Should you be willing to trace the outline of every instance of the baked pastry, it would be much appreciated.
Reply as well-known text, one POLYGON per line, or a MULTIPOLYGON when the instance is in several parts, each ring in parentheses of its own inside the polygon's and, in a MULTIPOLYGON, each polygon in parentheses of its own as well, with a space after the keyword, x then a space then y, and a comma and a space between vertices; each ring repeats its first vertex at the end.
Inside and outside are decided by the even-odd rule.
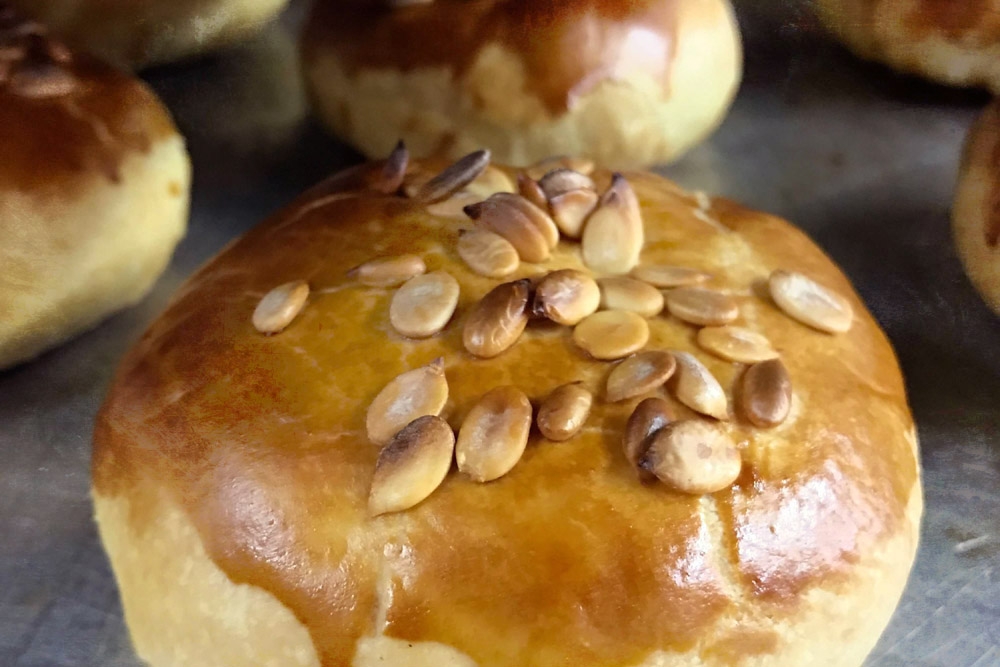
POLYGON ((859 56, 948 85, 984 87, 1000 94, 1000 0, 984 0, 973 2, 946 0, 816 0, 815 5, 822 20, 845 45, 859 56))
POLYGON ((8 7, 0 6, 0 236, 0 368, 23 361, 90 327, 109 314, 140 299, 164 269, 186 226, 191 168, 183 142, 163 104, 143 83, 88 57, 70 52, 62 43, 47 37, 44 26, 20 18, 8 7))
POLYGON ((913 560, 922 505, 915 433, 892 348, 843 275, 804 234, 777 218, 681 188, 653 174, 555 169, 538 183, 475 152, 439 173, 439 162, 409 163, 401 146, 388 160, 355 168, 321 185, 233 244, 194 276, 124 360, 96 423, 92 486, 98 524, 121 589, 126 618, 139 654, 151 664, 499 667, 514 665, 859 665, 891 615, 913 560))
POLYGON ((988 305, 1000 315, 1000 101, 994 101, 986 109, 972 128, 966 143, 959 176, 952 216, 954 238, 958 253, 970 278, 988 305))
POLYGON ((134 68, 170 62, 198 55, 252 35, 282 10, 289 0, 9 0, 31 16, 46 23, 73 46, 122 67, 134 68))
POLYGON ((577 155, 618 167, 661 163, 674 159, 700 141, 720 123, 733 98, 741 76, 742 54, 738 30, 728 0, 643 0, 625 3, 602 0, 441 0, 415 4, 319 0, 307 22, 302 43, 305 76, 317 114, 338 136, 372 158, 387 155, 396 136, 404 138, 414 155, 446 154, 455 157, 486 146, 497 159, 521 166, 555 154, 577 155))

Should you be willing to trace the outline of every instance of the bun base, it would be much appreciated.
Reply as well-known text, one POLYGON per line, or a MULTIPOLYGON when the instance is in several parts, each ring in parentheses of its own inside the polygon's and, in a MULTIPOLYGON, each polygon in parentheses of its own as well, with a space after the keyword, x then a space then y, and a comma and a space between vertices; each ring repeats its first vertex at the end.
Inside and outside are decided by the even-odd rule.
POLYGON ((60 181, 58 196, 46 191, 3 190, 0 206, 0 233, 5 241, 0 250, 0 262, 5 268, 0 284, 0 312, 7 314, 0 321, 0 369, 24 361, 93 326, 113 312, 141 300, 168 264, 174 248, 187 228, 191 168, 182 138, 176 134, 158 141, 146 152, 135 152, 123 158, 118 183, 95 171, 81 172, 72 183, 60 181))
MULTIPOLYGON (((126 620, 137 654, 153 667, 189 667, 193 665, 227 665, 231 667, 318 667, 322 664, 306 627, 276 597, 256 586, 234 582, 209 558, 196 528, 180 506, 164 491, 150 486, 141 490, 142 500, 134 505, 150 513, 141 533, 130 516, 134 504, 125 496, 108 496, 92 491, 98 528, 120 588, 126 620)), ((905 515, 906 529, 875 546, 853 566, 849 581, 810 590, 794 610, 771 610, 748 599, 732 614, 720 619, 700 643, 709 646, 713 637, 731 635, 739 626, 768 627, 778 641, 762 640, 759 644, 735 642, 705 652, 700 646, 686 653, 658 651, 633 667, 728 667, 737 663, 743 667, 858 667, 875 645, 898 603, 916 552, 918 530, 923 504, 918 484, 910 496, 905 515), (860 627, 857 618, 864 617, 868 623, 860 627), (767 614, 778 611, 773 620, 767 614)), ((359 639, 350 667, 383 667, 390 664, 411 667, 477 667, 473 659, 441 643, 405 641, 383 635, 359 639)))

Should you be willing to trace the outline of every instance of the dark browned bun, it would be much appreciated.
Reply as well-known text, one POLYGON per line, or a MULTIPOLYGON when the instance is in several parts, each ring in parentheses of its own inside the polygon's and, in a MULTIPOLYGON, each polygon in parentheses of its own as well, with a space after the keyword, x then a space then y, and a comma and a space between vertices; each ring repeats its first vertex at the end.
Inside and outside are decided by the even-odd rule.
MULTIPOLYGON (((97 420, 92 485, 99 525, 120 585, 128 623, 140 656, 156 666, 178 664, 193 654, 206 664, 366 666, 379 665, 493 666, 860 665, 893 612, 914 556, 922 504, 915 432, 893 350, 843 274, 802 232, 776 217, 683 189, 654 174, 596 169, 590 174, 602 204, 587 220, 581 243, 563 236, 551 248, 546 213, 507 193, 462 211, 462 206, 513 188, 518 170, 491 166, 462 188, 484 163, 482 154, 424 186, 445 165, 427 160, 406 165, 399 150, 389 162, 364 165, 313 190, 227 248, 189 280, 124 360, 97 420), (602 310, 574 328, 534 318, 516 335, 544 275, 561 268, 567 281, 609 277, 596 268, 592 234, 617 219, 628 231, 601 244, 616 262, 639 232, 638 276, 664 284, 650 269, 661 264, 694 270, 682 276, 714 295, 666 291, 668 310, 643 317, 602 310), (588 337, 608 316, 649 329, 644 349, 670 351, 657 382, 618 402, 609 402, 605 387, 615 363, 590 356, 631 340, 619 328, 588 337), (523 394, 535 411, 558 386, 576 382, 594 398, 583 428, 558 443, 531 429, 522 455, 523 394), (490 227, 524 251, 550 255, 491 279, 472 270, 458 244, 474 229, 490 227), (457 470, 440 471, 451 446, 438 421, 415 422, 392 440, 399 418, 386 385, 408 372, 404 403, 441 416, 458 435, 457 470), (765 343, 730 349, 716 344, 689 320, 720 317, 766 338, 765 343), (429 312, 446 314, 419 340, 397 333, 417 293, 433 295, 429 312), (670 448, 699 431, 710 434, 687 462, 710 494, 674 474, 670 448), (666 402, 647 419, 625 427, 637 403, 655 396, 666 402), (743 358, 780 356, 752 373, 712 349, 743 358), (485 441, 468 424, 483 414, 505 415, 488 427, 485 441), (651 442, 624 449, 625 432, 654 434, 651 442), (697 460, 718 456, 725 462, 706 477, 697 460), (485 465, 476 446, 499 448, 485 465)), ((564 174, 544 182, 589 186, 584 176, 564 174)))
POLYGON ((444 0, 393 7, 389 3, 322 0, 314 5, 303 35, 303 67, 317 114, 335 133, 369 156, 385 156, 396 137, 403 137, 416 155, 443 153, 454 157, 479 148, 488 147, 499 160, 522 166, 553 154, 582 155, 611 166, 640 166, 672 160, 705 137, 722 120, 739 83, 743 64, 740 38, 729 0, 643 0, 628 3, 606 0, 444 0))

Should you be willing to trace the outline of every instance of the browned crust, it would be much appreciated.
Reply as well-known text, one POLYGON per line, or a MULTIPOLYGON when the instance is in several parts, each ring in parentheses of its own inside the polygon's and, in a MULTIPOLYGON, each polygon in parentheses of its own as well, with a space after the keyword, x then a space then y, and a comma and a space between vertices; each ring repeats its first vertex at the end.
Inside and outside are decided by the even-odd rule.
POLYGON ((953 232, 958 253, 971 280, 993 310, 1000 313, 1000 101, 994 100, 982 113, 970 130, 963 152, 952 215, 953 232))
POLYGON ((1000 244, 1000 101, 994 101, 983 112, 971 130, 963 155, 960 173, 966 174, 974 170, 981 170, 992 177, 989 181, 980 214, 983 222, 981 234, 983 242, 990 248, 997 248, 1000 244))
POLYGON ((113 181, 120 179, 120 168, 124 157, 135 152, 147 152, 157 140, 177 134, 167 111, 144 83, 87 56, 66 51, 64 46, 49 38, 43 26, 32 29, 30 35, 17 27, 29 24, 0 5, 0 12, 7 16, 6 38, 0 34, 0 45, 26 50, 26 56, 10 63, 7 83, 0 75, 0 144, 3 148, 3 157, 0 161, 0 191, 45 192, 47 196, 73 196, 72 183, 87 183, 93 172, 113 181), (59 69, 76 82, 67 94, 31 97, 18 93, 12 82, 19 73, 39 66, 59 69), (65 53, 61 62, 48 55, 53 45, 65 53))
POLYGON ((1000 76, 995 63, 1000 45, 1000 0, 816 0, 820 15, 837 35, 858 55, 885 63, 903 71, 915 73, 949 85, 982 86, 1000 92, 1000 76))
POLYGON ((996 0, 965 0, 958 2, 950 0, 872 0, 819 0, 827 11, 848 17, 842 24, 849 25, 859 34, 879 32, 877 22, 884 14, 884 8, 895 10, 902 29, 915 41, 923 40, 931 35, 942 35, 947 41, 958 42, 972 48, 979 48, 997 44, 1000 39, 1000 17, 996 16, 999 5, 996 0))
POLYGON ((476 54, 487 44, 499 44, 520 56, 529 75, 527 85, 553 116, 561 114, 602 80, 622 75, 619 70, 626 65, 629 75, 645 71, 669 90, 670 64, 677 41, 679 0, 642 0, 626 3, 610 0, 440 0, 393 10, 377 3, 357 3, 327 0, 317 2, 306 28, 303 43, 307 54, 319 48, 333 50, 351 72, 364 68, 408 71, 418 67, 439 66, 451 67, 457 81, 465 69, 474 63, 476 54))
MULTIPOLYGON (((381 387, 398 373, 444 355, 451 396, 445 415, 454 428, 479 396, 496 385, 515 384, 536 401, 565 381, 604 379, 607 366, 583 357, 564 336, 526 335, 514 348, 492 360, 473 360, 462 351, 461 322, 473 302, 495 283, 464 270, 453 250, 458 230, 407 201, 370 192, 345 196, 325 187, 325 202, 304 197, 245 236, 194 276, 126 358, 97 421, 93 468, 95 490, 104 497, 128 497, 137 531, 153 508, 142 489, 162 488, 190 515, 211 558, 237 583, 251 583, 275 595, 308 628, 323 665, 348 665, 358 638, 380 630, 393 637, 452 645, 482 666, 579 664, 634 665, 654 650, 703 650, 706 656, 728 653, 733 637, 702 644, 705 630, 725 614, 753 605, 772 618, 791 618, 807 589, 850 581, 852 567, 880 543, 914 529, 905 507, 920 486, 912 426, 899 369, 889 344, 841 272, 805 235, 777 218, 718 199, 700 210, 697 199, 653 174, 629 174, 645 212, 646 258, 713 270, 712 248, 740 248, 739 270, 717 277, 715 286, 745 293, 740 303, 748 305, 771 268, 801 270, 848 298, 858 316, 850 332, 834 337, 790 321, 766 300, 754 307, 756 322, 782 354, 801 404, 777 432, 738 427, 746 466, 736 486, 705 501, 638 483, 621 450, 621 436, 632 402, 594 405, 591 428, 563 444, 531 442, 521 462, 504 479, 483 486, 452 473, 430 498, 408 512, 369 521, 364 510, 378 449, 364 439, 364 409, 381 387), (345 287, 314 299, 291 327, 277 337, 260 336, 249 323, 257 298, 278 283, 305 277, 315 289, 349 284, 344 271, 376 255, 423 253, 431 270, 447 268, 463 286, 457 321, 434 339, 418 343, 402 341, 385 323, 390 291, 345 287), (388 602, 383 628, 374 617, 380 600, 388 602)), ((653 321, 653 344, 694 350, 693 330, 662 318, 653 321)), ((726 387, 739 377, 735 365, 702 357, 726 387)), ((773 650, 776 638, 747 627, 758 652, 773 650)), ((595 180, 605 188, 611 175, 599 169, 595 180)), ((365 182, 365 167, 343 182, 365 182)))
POLYGON ((941 33, 949 40, 963 43, 973 47, 983 47, 997 44, 1000 40, 1000 17, 996 16, 1000 5, 994 0, 965 0, 958 2, 951 0, 919 0, 915 11, 910 14, 907 20, 908 27, 921 37, 929 33, 941 33))

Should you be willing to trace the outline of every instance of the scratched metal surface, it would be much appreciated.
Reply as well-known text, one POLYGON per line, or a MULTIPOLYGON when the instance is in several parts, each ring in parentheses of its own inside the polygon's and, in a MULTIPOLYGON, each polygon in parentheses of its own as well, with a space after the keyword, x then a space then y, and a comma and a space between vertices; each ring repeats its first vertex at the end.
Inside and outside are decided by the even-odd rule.
MULTIPOLYGON (((717 135, 665 172, 686 185, 725 194, 787 217, 807 229, 846 269, 897 346, 921 435, 927 509, 918 561, 900 607, 868 663, 870 667, 991 667, 1000 665, 1000 318, 993 317, 972 292, 949 242, 947 217, 961 141, 984 97, 932 87, 856 61, 823 37, 805 8, 774 0, 747 1, 741 12, 748 44, 747 78, 735 107, 717 135)), ((91 423, 117 359, 161 308, 182 279, 230 239, 334 168, 350 163, 356 156, 325 137, 306 116, 296 73, 292 33, 296 12, 252 43, 210 59, 146 73, 188 136, 196 172, 191 229, 168 272, 147 301, 33 363, 0 374, 0 667, 133 667, 138 665, 129 646, 114 583, 94 530, 87 492, 91 423)))

